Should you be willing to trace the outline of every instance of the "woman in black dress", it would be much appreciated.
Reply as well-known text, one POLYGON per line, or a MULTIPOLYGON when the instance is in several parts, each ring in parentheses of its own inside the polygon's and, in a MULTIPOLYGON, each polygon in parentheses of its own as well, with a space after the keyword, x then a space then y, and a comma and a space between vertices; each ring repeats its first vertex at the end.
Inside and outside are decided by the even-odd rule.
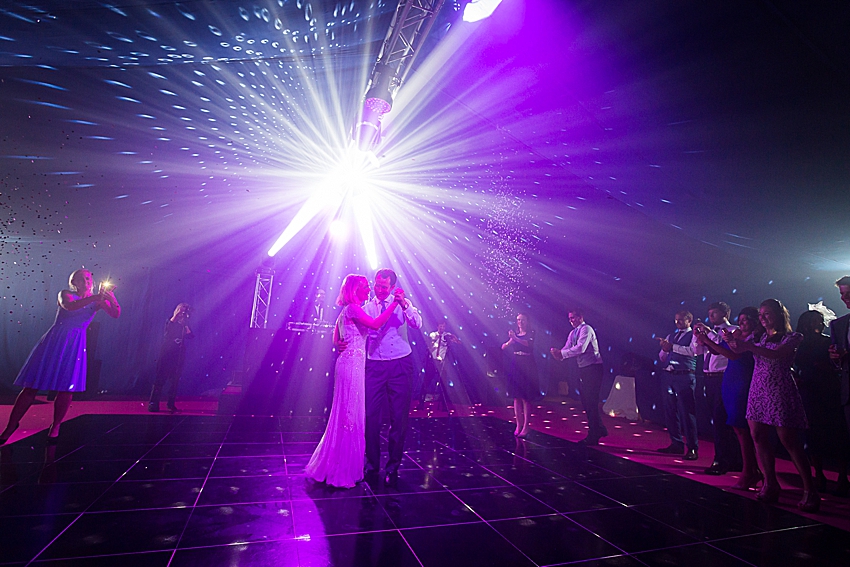
POLYGON ((840 385, 838 373, 829 357, 830 338, 822 334, 825 327, 823 314, 817 311, 811 310, 800 315, 796 329, 804 338, 797 351, 795 359, 795 366, 799 380, 799 387, 810 428, 806 432, 806 448, 815 471, 815 482, 819 491, 825 491, 827 482, 824 472, 824 459, 835 458, 838 472, 838 492, 846 492, 848 488, 847 472, 848 450, 848 442, 840 399, 840 385))
POLYGON ((534 332, 531 328, 528 316, 523 313, 519 313, 516 318, 517 324, 517 331, 509 330, 509 340, 502 345, 502 350, 506 352, 508 357, 508 389, 514 398, 514 406, 516 421, 516 428, 514 433, 517 437, 524 438, 528 435, 528 429, 530 413, 530 400, 539 389, 536 363, 534 355, 534 332))

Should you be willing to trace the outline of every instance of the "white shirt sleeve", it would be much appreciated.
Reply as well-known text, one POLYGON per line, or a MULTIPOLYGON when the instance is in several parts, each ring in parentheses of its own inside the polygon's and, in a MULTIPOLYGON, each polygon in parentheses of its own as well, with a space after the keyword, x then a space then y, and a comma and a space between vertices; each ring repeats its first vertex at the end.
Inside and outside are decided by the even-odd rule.
MULTIPOLYGON (((695 347, 699 344, 696 337, 696 334, 692 332, 692 336, 690 344, 686 346, 673 343, 672 348, 672 352, 684 356, 691 357, 696 356, 695 351, 695 347)), ((668 341, 672 342, 669 336, 668 337, 668 341)))
POLYGON ((422 325, 422 320, 421 315, 418 310, 413 305, 408 299, 408 307, 403 311, 405 320, 410 328, 416 329, 420 329, 422 325))
POLYGON ((561 351, 564 358, 569 358, 578 356, 586 351, 591 341, 591 336, 587 325, 582 325, 578 332, 578 338, 575 346, 571 347, 567 346, 569 343, 569 336, 567 344, 561 351))

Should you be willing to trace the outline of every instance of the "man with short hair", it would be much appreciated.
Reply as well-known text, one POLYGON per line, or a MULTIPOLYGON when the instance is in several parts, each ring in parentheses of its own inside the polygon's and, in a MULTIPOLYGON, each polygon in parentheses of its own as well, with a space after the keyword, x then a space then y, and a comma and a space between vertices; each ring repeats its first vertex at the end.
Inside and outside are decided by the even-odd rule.
POLYGON ((413 329, 421 328, 422 320, 419 312, 405 296, 404 289, 396 287, 397 277, 394 271, 384 268, 376 272, 373 288, 376 296, 364 305, 364 310, 370 317, 377 317, 397 297, 400 301, 402 309, 395 311, 386 324, 378 330, 369 330, 366 345, 365 403, 366 407, 365 435, 366 453, 366 480, 374 483, 380 469, 380 442, 381 414, 385 401, 389 402, 390 419, 389 442, 388 446, 389 458, 385 468, 385 482, 393 486, 398 480, 398 469, 403 457, 403 447, 411 401, 411 386, 414 373, 414 366, 404 324, 413 329))
POLYGON ((664 366, 661 372, 663 382, 666 425, 671 440, 670 445, 657 451, 665 454, 684 455, 684 460, 698 460, 698 446, 695 395, 696 380, 695 375, 696 368, 695 343, 691 326, 694 317, 689 311, 683 310, 675 314, 676 331, 665 338, 658 338, 660 345, 659 359, 664 366))
POLYGON ((587 445, 597 445, 601 437, 607 436, 608 432, 603 423, 601 411, 599 407, 599 398, 603 375, 603 367, 595 331, 591 326, 585 323, 582 311, 578 309, 571 309, 568 314, 569 321, 573 329, 568 336, 565 346, 561 349, 551 348, 550 352, 555 359, 562 360, 569 358, 576 358, 578 366, 581 400, 587 419, 589 431, 587 437, 580 442, 587 445))
POLYGON ((442 390, 444 405, 449 403, 445 398, 446 391, 445 386, 445 382, 447 370, 446 365, 452 365, 448 360, 451 350, 450 345, 461 343, 455 335, 446 331, 447 326, 447 322, 444 320, 437 323, 437 330, 428 334, 429 344, 429 350, 433 367, 429 373, 429 366, 427 365, 421 393, 421 402, 425 402, 433 383, 442 390))
MULTIPOLYGON (((832 361, 840 369, 840 393, 839 402, 843 407, 847 429, 850 434, 850 357, 848 353, 850 349, 850 313, 830 322, 830 334, 832 342, 829 349, 832 361)), ((850 276, 844 276, 834 283, 839 290, 841 299, 847 308, 850 309, 850 276)), ((839 481, 838 492, 845 495, 850 491, 846 478, 842 477, 839 481)))
MULTIPOLYGON (((739 445, 733 430, 727 423, 728 416, 723 404, 722 389, 723 374, 729 361, 726 357, 714 354, 697 341, 695 347, 695 355, 704 355, 703 364, 703 374, 705 382, 705 394, 714 429, 714 447, 715 453, 712 465, 704 470, 705 474, 714 475, 723 475, 730 471, 742 471, 742 458, 739 445)), ((728 319, 732 310, 723 300, 709 305, 708 312, 709 325, 707 326, 700 322, 694 324, 694 332, 706 335, 711 341, 718 344, 722 341, 721 333, 723 329, 734 330, 738 327, 730 324, 728 319)))

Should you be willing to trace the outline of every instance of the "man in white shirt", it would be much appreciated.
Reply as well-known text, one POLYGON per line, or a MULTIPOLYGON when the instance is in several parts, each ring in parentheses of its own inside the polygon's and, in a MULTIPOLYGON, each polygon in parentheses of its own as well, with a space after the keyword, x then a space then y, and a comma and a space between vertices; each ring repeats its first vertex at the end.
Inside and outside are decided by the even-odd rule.
POLYGON ((576 358, 579 373, 581 401, 587 418, 589 431, 587 436, 581 443, 588 445, 597 445, 600 438, 606 436, 608 432, 602 421, 602 415, 599 405, 599 398, 603 374, 603 366, 594 329, 584 321, 583 313, 577 309, 573 309, 567 314, 573 329, 568 336, 565 346, 561 349, 551 348, 550 352, 555 359, 562 360, 569 358, 576 358))
POLYGON ((326 293, 324 289, 318 289, 315 295, 313 304, 305 320, 309 322, 322 322, 328 320, 325 302, 326 293))
MULTIPOLYGON (((433 382, 437 382, 445 398, 446 391, 444 382, 447 370, 446 365, 452 362, 447 362, 450 350, 448 346, 460 343, 460 340, 454 335, 446 331, 447 324, 446 321, 440 321, 437 325, 437 330, 428 334, 429 344, 429 350, 434 367, 430 372, 427 365, 421 395, 421 402, 425 402, 426 397, 431 389, 433 382)), ((444 399, 446 405, 448 401, 444 399)))
POLYGON ((693 316, 689 311, 683 310, 675 314, 676 331, 665 338, 659 338, 660 346, 659 359, 663 368, 661 372, 665 394, 664 399, 666 423, 671 442, 669 446, 657 450, 661 453, 683 456, 685 460, 698 460, 698 446, 695 392, 695 372, 696 368, 695 341, 691 327, 693 316))
POLYGON ((389 402, 390 424, 388 449, 389 457, 385 470, 385 483, 392 485, 397 482, 399 466, 403 457, 403 445, 406 432, 411 399, 411 388, 414 372, 414 367, 405 324, 414 330, 422 327, 421 315, 405 296, 404 289, 396 287, 397 277, 391 269, 381 269, 375 274, 374 287, 375 297, 364 305, 364 311, 372 317, 377 317, 396 298, 400 298, 402 310, 394 312, 386 324, 378 330, 369 330, 366 346, 367 354, 365 384, 366 421, 365 426, 366 462, 366 480, 374 482, 380 469, 380 443, 381 413, 385 402, 389 402))
MULTIPOLYGON (((714 354, 697 341, 694 351, 696 355, 703 355, 703 370, 706 400, 713 424, 715 453, 712 465, 704 470, 705 474, 714 475, 723 475, 730 471, 741 471, 743 466, 740 448, 734 430, 727 424, 728 416, 723 404, 721 384, 728 361, 726 357, 714 354)), ((736 326, 730 324, 728 319, 732 309, 723 301, 710 304, 708 311, 709 327, 699 322, 694 324, 694 333, 705 334, 709 339, 718 344, 722 341, 721 333, 723 329, 735 330, 736 326)))

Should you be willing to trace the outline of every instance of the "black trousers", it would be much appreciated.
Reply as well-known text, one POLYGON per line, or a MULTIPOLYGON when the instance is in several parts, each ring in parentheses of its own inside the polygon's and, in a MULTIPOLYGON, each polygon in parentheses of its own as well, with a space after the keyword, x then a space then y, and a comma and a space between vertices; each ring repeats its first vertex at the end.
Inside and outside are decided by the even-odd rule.
POLYGON ((731 426, 727 425, 728 416, 723 404, 722 393, 722 376, 715 376, 705 375, 705 391, 706 399, 713 424, 715 452, 714 461, 731 468, 736 468, 742 466, 742 456, 737 438, 731 426))
POLYGON ((436 360, 432 358, 426 362, 424 376, 421 390, 419 398, 421 402, 425 402, 426 396, 430 394, 435 395, 439 394, 442 398, 444 404, 448 404, 446 397, 446 385, 445 383, 447 368, 451 363, 445 359, 441 360, 436 360))
POLYGON ((607 430, 604 425, 602 419, 602 414, 599 405, 600 389, 601 389, 603 374, 603 364, 594 364, 578 369, 580 384, 580 391, 581 401, 585 411, 588 423, 590 437, 607 435, 607 430))
POLYGON ((366 360, 365 389, 365 404, 366 408, 365 427, 366 471, 380 471, 380 433, 382 421, 382 410, 386 403, 389 409, 390 426, 388 447, 389 459, 386 465, 386 472, 397 471, 403 457, 403 444, 406 433, 411 399, 411 386, 414 367, 411 354, 399 359, 384 361, 366 360))
POLYGON ((169 383, 169 388, 167 394, 167 404, 169 408, 175 407, 177 391, 185 360, 185 353, 181 350, 166 352, 161 353, 157 366, 155 380, 150 399, 150 403, 158 405, 160 400, 162 391, 166 383, 169 383))
POLYGON ((694 374, 677 374, 666 371, 662 371, 666 425, 672 444, 679 445, 686 445, 688 449, 698 450, 698 445, 696 412, 695 393, 696 378, 694 374))

